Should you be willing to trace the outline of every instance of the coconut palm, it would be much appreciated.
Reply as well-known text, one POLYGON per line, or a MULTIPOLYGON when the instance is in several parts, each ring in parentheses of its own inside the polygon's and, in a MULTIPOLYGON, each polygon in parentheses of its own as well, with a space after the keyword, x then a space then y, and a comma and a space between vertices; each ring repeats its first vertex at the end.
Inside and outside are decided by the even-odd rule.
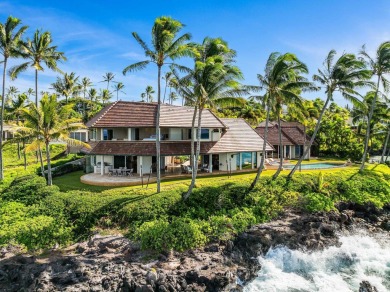
POLYGON ((115 74, 111 73, 113 72, 109 72, 104 75, 103 76, 104 79, 102 79, 104 80, 99 82, 107 82, 107 87, 106 89, 108 90, 110 82, 116 83, 118 83, 112 80, 115 78, 115 74))
POLYGON ((87 95, 88 89, 89 88, 93 86, 93 84, 89 78, 88 77, 84 77, 83 79, 82 77, 80 84, 79 82, 79 87, 80 89, 83 93, 83 97, 85 100, 87 95))
POLYGON ((102 104, 104 104, 108 102, 112 97, 112 93, 108 90, 106 89, 104 89, 100 91, 100 94, 99 94, 102 101, 102 104))
POLYGON ((57 46, 52 46, 52 40, 51 33, 47 31, 43 32, 39 30, 36 30, 33 39, 28 39, 27 43, 23 43, 22 48, 25 58, 30 59, 30 61, 24 63, 11 68, 10 73, 12 79, 17 78, 18 74, 26 70, 30 66, 34 68, 35 72, 35 103, 38 107, 38 71, 44 71, 42 64, 43 63, 50 69, 54 71, 62 73, 62 72, 58 67, 57 63, 66 60, 63 52, 57 51, 57 46))
POLYGON ((295 166, 289 173, 288 178, 291 178, 297 169, 299 168, 303 158, 307 156, 316 136, 320 126, 321 120, 330 101, 333 101, 333 95, 335 91, 339 91, 344 98, 354 103, 359 103, 358 94, 355 89, 361 87, 367 86, 370 82, 366 81, 372 76, 370 70, 367 70, 363 61, 356 58, 354 54, 343 53, 335 62, 336 50, 331 50, 327 56, 324 63, 324 69, 318 70, 318 74, 313 75, 313 80, 318 82, 324 86, 325 92, 327 97, 319 116, 314 131, 307 147, 295 166))
POLYGON ((148 85, 145 90, 145 96, 147 101, 149 102, 153 102, 153 95, 151 94, 155 93, 155 92, 152 86, 148 85))
POLYGON ((161 95, 161 70, 164 65, 169 63, 169 60, 173 60, 185 56, 191 56, 193 52, 186 42, 190 39, 190 34, 185 34, 178 37, 178 34, 183 27, 182 23, 169 17, 163 16, 156 19, 152 29, 152 43, 153 49, 150 49, 146 42, 142 40, 136 32, 131 33, 133 36, 143 49, 148 60, 138 62, 128 66, 123 71, 124 76, 129 72, 143 69, 151 63, 157 64, 157 84, 158 82, 157 99, 156 134, 157 178, 157 192, 160 192, 161 169, 160 148, 160 117, 161 95))
POLYGON ((6 106, 10 107, 9 106, 11 105, 12 101, 19 92, 18 88, 14 87, 15 86, 10 86, 7 90, 5 101, 6 106))
POLYGON ((25 149, 26 152, 35 151, 44 147, 46 147, 47 170, 47 184, 52 186, 52 176, 50 152, 50 142, 54 140, 59 140, 73 146, 82 146, 90 148, 89 145, 81 141, 70 138, 70 132, 86 127, 81 122, 79 118, 73 118, 72 110, 72 106, 71 104, 63 106, 57 101, 57 96, 53 94, 54 95, 44 95, 40 101, 40 106, 36 108, 35 104, 30 104, 29 108, 23 110, 23 118, 25 121, 25 125, 18 128, 18 132, 29 138, 32 142, 25 149))
POLYGON ((31 88, 29 88, 26 92, 26 94, 28 98, 29 100, 30 98, 30 96, 35 94, 35 91, 31 88))
POLYGON ((119 92, 124 93, 122 94, 127 94, 123 91, 121 90, 125 87, 123 83, 122 82, 118 82, 117 84, 113 86, 115 93, 116 91, 117 102, 118 100, 118 96, 119 92))
POLYGON ((71 74, 66 73, 61 77, 57 77, 57 78, 56 82, 51 84, 53 89, 57 92, 58 95, 66 97, 65 98, 65 103, 68 103, 69 99, 77 97, 82 89, 81 85, 78 83, 79 77, 80 76, 76 76, 74 72, 69 73, 71 74))
MULTIPOLYGON (((214 39, 210 38, 205 38, 202 44, 194 45, 198 52, 194 60, 195 62, 194 69, 182 68, 180 69, 187 74, 178 80, 178 92, 187 99, 187 104, 194 105, 194 112, 192 122, 191 160, 192 162, 192 179, 187 193, 182 197, 185 201, 191 194, 196 181, 197 171, 197 163, 200 153, 202 118, 202 113, 205 107, 215 107, 219 104, 227 103, 232 104, 241 104, 241 100, 234 98, 240 96, 246 92, 238 81, 243 78, 241 72, 238 67, 232 65, 236 52, 229 48, 227 43, 219 38, 214 39), (197 129, 196 140, 197 144, 196 151, 194 150, 195 134, 195 125, 197 117, 197 129)), ((174 75, 178 77, 177 73, 174 69, 174 75)))
MULTIPOLYGON (((27 107, 28 103, 28 98, 26 94, 19 94, 16 98, 11 100, 11 103, 9 107, 7 107, 6 111, 8 114, 10 120, 15 120, 17 125, 19 125, 20 119, 22 115, 25 108, 27 107)), ((22 158, 21 157, 20 148, 20 143, 21 142, 17 141, 17 147, 18 159, 22 158)))
POLYGON ((365 58, 368 65, 371 71, 372 75, 377 77, 376 85, 375 94, 370 107, 367 124, 366 134, 364 147, 364 151, 362 159, 362 163, 359 172, 363 171, 367 156, 368 152, 368 143, 370 138, 371 126, 371 120, 372 120, 378 95, 379 88, 381 84, 386 91, 389 85, 389 81, 385 77, 384 75, 390 72, 390 42, 388 41, 381 44, 378 48, 376 52, 376 56, 373 58, 367 53, 364 46, 360 54, 365 58))
POLYGON ((171 104, 178 99, 178 96, 176 92, 170 92, 169 95, 169 103, 171 104))
MULTIPOLYGON (((310 100, 304 100, 301 105, 302 106, 297 106, 293 104, 290 104, 288 108, 288 115, 291 120, 292 121, 296 121, 300 122, 303 126, 304 141, 303 144, 303 152, 306 147, 306 143, 307 131, 308 127, 311 125, 318 119, 319 113, 318 107, 316 107, 314 102, 310 100)), ((300 151, 300 155, 304 154, 300 151)))
MULTIPOLYGON (((0 126, 0 147, 3 143, 4 120, 5 104, 5 98, 6 76, 7 65, 10 58, 17 58, 23 55, 21 53, 22 37, 24 33, 28 27, 26 26, 19 27, 21 23, 20 19, 10 16, 9 16, 4 24, 0 22, 0 52, 3 58, 0 63, 3 63, 2 89, 1 98, 0 126)), ((0 180, 3 180, 4 176, 3 169, 3 151, 1 146, 0 149, 0 180)))
POLYGON ((165 100, 167 88, 169 86, 170 82, 173 77, 173 72, 171 71, 167 71, 169 72, 166 72, 164 76, 161 78, 165 80, 165 85, 163 99, 163 103, 165 103, 165 100))
POLYGON ((270 54, 266 64, 264 75, 258 74, 257 76, 260 85, 251 87, 253 91, 265 91, 265 95, 253 96, 253 98, 264 105, 266 109, 266 116, 264 138, 261 161, 256 176, 251 185, 250 189, 254 188, 258 181, 264 168, 264 164, 266 153, 266 147, 267 143, 269 118, 272 111, 276 114, 278 122, 279 150, 280 156, 280 162, 278 170, 274 175, 274 179, 279 175, 283 165, 283 146, 281 136, 281 126, 280 122, 282 107, 285 104, 290 104, 294 103, 297 106, 301 105, 301 98, 299 94, 302 91, 315 89, 313 85, 305 78, 300 74, 308 72, 306 65, 301 62, 296 56, 290 53, 282 54, 275 52, 270 54))

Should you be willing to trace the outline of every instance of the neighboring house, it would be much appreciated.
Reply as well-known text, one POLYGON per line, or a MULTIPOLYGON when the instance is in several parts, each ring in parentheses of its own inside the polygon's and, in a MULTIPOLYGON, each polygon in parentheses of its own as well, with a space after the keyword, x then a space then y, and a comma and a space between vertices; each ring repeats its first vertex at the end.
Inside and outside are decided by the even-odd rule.
POLYGON ((13 138, 13 134, 12 130, 13 126, 6 123, 4 123, 3 128, 3 140, 5 141, 9 139, 12 139, 13 138))
MULTIPOLYGON (((86 124, 89 129, 89 138, 91 149, 83 149, 90 157, 87 161, 87 171, 103 174, 107 174, 110 168, 116 169, 122 167, 129 169, 133 169, 134 173, 143 174, 155 171, 156 159, 156 152, 155 131, 157 107, 157 103, 130 102, 118 101, 104 108, 86 124)), ((208 172, 215 170, 228 171, 233 171, 245 168, 257 168, 260 161, 260 157, 263 144, 263 139, 242 119, 221 119, 217 117, 209 110, 205 109, 202 114, 201 147, 201 167, 208 172)), ((187 161, 191 152, 191 127, 194 109, 190 107, 175 106, 163 104, 161 108, 160 120, 161 134, 161 170, 166 170, 170 167, 174 167, 178 157, 187 156, 187 161)), ((273 150, 272 146, 267 145, 267 151, 273 150)))
MULTIPOLYGON (((294 158, 298 159, 302 154, 303 156, 304 145, 309 145, 310 137, 306 135, 305 139, 305 132, 304 127, 301 123, 297 122, 289 122, 281 121, 281 128, 283 149, 282 154, 283 158, 294 158)), ((280 158, 279 144, 278 123, 276 122, 269 122, 268 129, 268 134, 267 139, 269 144, 273 146, 275 150, 272 155, 274 155, 278 158, 280 158)), ((261 122, 255 129, 258 134, 262 137, 264 137, 265 129, 265 122, 261 122)), ((310 156, 310 150, 305 158, 307 160, 310 156)))

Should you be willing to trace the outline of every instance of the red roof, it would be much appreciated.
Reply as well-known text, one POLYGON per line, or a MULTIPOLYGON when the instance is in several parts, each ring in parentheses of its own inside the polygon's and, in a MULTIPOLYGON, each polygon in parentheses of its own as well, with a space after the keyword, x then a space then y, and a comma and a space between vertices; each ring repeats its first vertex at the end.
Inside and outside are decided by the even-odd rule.
MULTIPOLYGON (((283 145, 303 145, 305 140, 304 130, 304 126, 297 122, 289 122, 281 121, 282 141, 283 145)), ((277 122, 269 122, 267 139, 270 144, 275 145, 279 145, 278 126, 277 122)), ((265 127, 265 122, 261 122, 255 130, 262 137, 264 137, 265 127)), ((310 139, 310 137, 306 135, 306 144, 310 139)))
MULTIPOLYGON (((133 102, 118 101, 105 107, 89 121, 86 124, 87 127, 108 128, 116 128, 121 127, 128 128, 155 127, 156 125, 157 103, 133 102)), ((162 104, 160 114, 160 127, 170 127, 191 128, 194 108, 162 104)), ((226 127, 221 120, 214 115, 209 109, 204 109, 202 115, 202 127, 209 128, 224 128, 226 127)))

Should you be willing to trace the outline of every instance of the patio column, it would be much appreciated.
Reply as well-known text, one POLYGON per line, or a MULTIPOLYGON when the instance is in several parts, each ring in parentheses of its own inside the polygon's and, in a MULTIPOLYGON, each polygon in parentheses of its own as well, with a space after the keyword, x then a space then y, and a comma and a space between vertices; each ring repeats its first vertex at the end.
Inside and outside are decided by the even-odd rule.
POLYGON ((125 169, 127 169, 127 156, 124 156, 125 162, 125 169))
POLYGON ((212 154, 209 154, 209 173, 212 173, 212 166, 213 168, 212 161, 212 154))
POLYGON ((102 155, 101 168, 101 174, 103 177, 104 173, 104 155, 102 155))
POLYGON ((254 157, 254 152, 251 152, 251 168, 254 169, 254 161, 255 155, 254 157))
POLYGON ((240 151, 239 156, 239 160, 240 162, 239 169, 242 170, 242 154, 240 151))

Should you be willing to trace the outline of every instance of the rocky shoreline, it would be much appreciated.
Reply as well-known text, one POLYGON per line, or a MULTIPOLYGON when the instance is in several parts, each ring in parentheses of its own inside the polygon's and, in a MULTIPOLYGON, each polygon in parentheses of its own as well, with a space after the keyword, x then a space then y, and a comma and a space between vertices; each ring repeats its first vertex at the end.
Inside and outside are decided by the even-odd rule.
MULTIPOLYGON (((273 221, 256 225, 245 232, 237 236, 235 240, 211 244, 203 248, 180 253, 173 252, 164 254, 156 254, 140 250, 138 246, 122 236, 104 236, 96 235, 89 240, 61 250, 54 250, 44 255, 37 256, 27 255, 15 255, 9 250, 3 248, 0 260, 0 291, 242 291, 242 285, 254 279, 261 267, 257 259, 260 255, 265 254, 271 246, 284 245, 292 249, 316 250, 339 244, 337 235, 341 232, 353 232, 353 228, 363 228, 372 233, 390 231, 390 205, 380 210, 371 205, 363 205, 342 203, 338 205, 339 212, 304 213, 294 210, 286 211, 273 221)), ((362 283, 360 291, 377 291, 368 283, 362 283)))

